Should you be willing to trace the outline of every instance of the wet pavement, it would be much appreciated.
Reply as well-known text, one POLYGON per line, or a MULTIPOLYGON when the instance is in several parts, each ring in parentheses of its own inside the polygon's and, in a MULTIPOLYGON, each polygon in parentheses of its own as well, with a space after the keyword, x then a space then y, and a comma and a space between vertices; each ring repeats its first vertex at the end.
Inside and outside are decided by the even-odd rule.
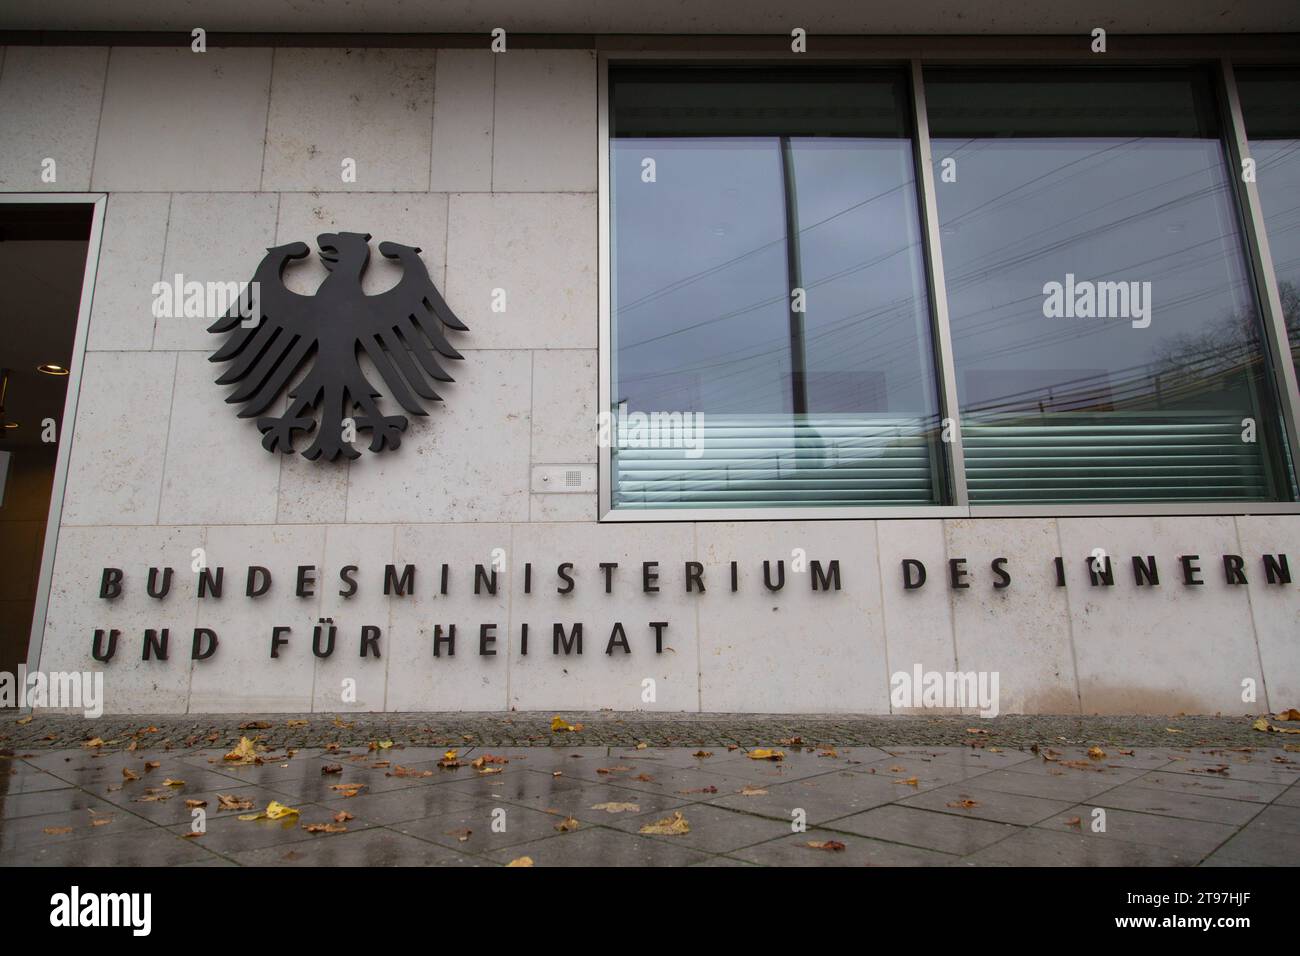
POLYGON ((0 866, 422 866, 571 865, 790 865, 1279 866, 1300 864, 1300 754, 1277 747, 1129 747, 1037 746, 1037 751, 998 746, 810 746, 791 740, 763 744, 783 755, 778 761, 734 744, 700 747, 600 746, 460 747, 370 744, 260 749, 248 764, 225 759, 227 746, 164 749, 143 736, 128 750, 104 746, 6 751, 0 757, 0 866), (267 811, 272 801, 298 811, 280 819, 240 819, 267 811))

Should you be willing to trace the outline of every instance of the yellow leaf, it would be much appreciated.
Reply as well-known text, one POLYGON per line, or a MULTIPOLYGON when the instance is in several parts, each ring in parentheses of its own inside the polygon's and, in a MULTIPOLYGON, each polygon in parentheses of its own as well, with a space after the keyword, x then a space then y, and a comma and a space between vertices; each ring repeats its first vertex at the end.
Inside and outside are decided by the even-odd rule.
POLYGON ((1106 753, 1098 746, 1092 746, 1087 752, 1089 759, 1098 760, 1106 758, 1106 753))
POLYGON ((164 780, 163 785, 171 787, 180 787, 185 785, 185 780, 177 780, 169 777, 164 780))
POLYGON ((919 787, 919 782, 917 777, 914 776, 906 779, 897 779, 893 781, 896 784, 908 785, 914 787, 919 787))
POLYGON ((642 825, 638 831, 643 834, 654 835, 683 835, 691 831, 688 822, 680 811, 674 811, 673 815, 662 819, 653 823, 642 825))
POLYGON ((257 762, 258 759, 253 741, 246 737, 241 737, 239 744, 231 751, 223 756, 223 760, 245 764, 257 762))
POLYGON ((562 832, 568 832, 580 828, 580 822, 575 818, 569 816, 554 826, 555 829, 562 832))
POLYGON ((303 727, 309 725, 309 721, 305 720, 286 720, 286 726, 293 727, 303 727))
POLYGON ((1266 732, 1270 730, 1270 726, 1268 721, 1265 717, 1257 718, 1252 725, 1252 729, 1259 731, 1266 732))
POLYGON ((765 789, 745 785, 740 792, 740 794, 746 796, 756 796, 767 795, 768 791, 765 789))
POLYGON ((95 737, 90 740, 83 742, 82 746, 87 749, 103 747, 105 742, 99 737, 95 737))
POLYGON ((290 816, 298 816, 299 810, 282 804, 276 801, 271 801, 268 805, 266 812, 266 816, 270 819, 279 819, 290 816))
POLYGON ((33 720, 33 716, 29 715, 29 716, 24 717, 17 720, 16 723, 20 725, 24 725, 29 723, 33 720))
POLYGON ((779 761, 784 759, 785 753, 779 750, 762 748, 756 748, 746 753, 750 759, 779 761))
POLYGON ((534 863, 531 857, 525 856, 512 860, 506 867, 533 867, 534 863))

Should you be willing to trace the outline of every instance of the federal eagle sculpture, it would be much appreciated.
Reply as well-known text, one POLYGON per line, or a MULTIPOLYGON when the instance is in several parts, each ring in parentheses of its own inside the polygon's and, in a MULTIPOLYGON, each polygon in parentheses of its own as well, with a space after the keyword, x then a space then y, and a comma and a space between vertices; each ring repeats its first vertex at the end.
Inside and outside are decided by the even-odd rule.
POLYGON ((396 286, 378 295, 365 295, 361 282, 370 260, 369 233, 339 232, 318 235, 319 255, 329 273, 312 296, 289 291, 282 278, 291 262, 309 257, 310 247, 302 241, 269 248, 238 304, 207 330, 229 336, 209 361, 229 364, 216 383, 238 386, 225 401, 240 405, 239 418, 255 418, 266 450, 293 454, 295 433, 316 434, 302 455, 310 460, 360 457, 352 442, 357 431, 370 430, 369 450, 397 449, 409 422, 405 415, 385 415, 377 402, 382 393, 367 379, 358 358, 367 355, 392 398, 411 415, 426 415, 422 400, 440 401, 430 382, 452 382, 437 358, 462 359, 448 341, 443 328, 467 332, 467 327, 452 313, 428 275, 419 248, 386 241, 378 244, 380 254, 403 265, 403 274, 396 286), (289 407, 280 415, 263 415, 305 366, 305 376, 288 391, 289 407))

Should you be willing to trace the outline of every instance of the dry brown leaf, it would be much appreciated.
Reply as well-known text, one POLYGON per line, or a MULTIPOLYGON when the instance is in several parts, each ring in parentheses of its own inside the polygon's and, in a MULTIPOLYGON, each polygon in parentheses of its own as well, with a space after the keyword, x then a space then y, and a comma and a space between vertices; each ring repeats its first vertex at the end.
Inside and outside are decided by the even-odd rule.
POLYGON ((742 795, 747 796, 758 796, 767 795, 768 791, 765 789, 746 785, 738 792, 742 795))
POLYGON ((845 844, 839 841, 832 840, 826 841, 808 841, 805 845, 809 848, 821 850, 837 852, 845 850, 845 844))
POLYGON ((977 807, 980 805, 977 801, 967 798, 963 798, 946 804, 950 808, 958 808, 967 809, 977 807))
POLYGON ((170 787, 180 787, 185 786, 185 780, 179 780, 168 777, 164 779, 163 785, 170 787))
POLYGON ((1103 759, 1108 755, 1098 746, 1094 745, 1087 750, 1087 755, 1090 759, 1097 760, 1103 759))
POLYGON ((208 806, 208 801, 197 799, 186 799, 184 802, 186 807, 192 809, 204 807, 208 806))
POLYGON ((72 832, 73 827, 69 826, 63 827, 47 827, 43 828, 43 833, 50 835, 61 835, 72 832))
POLYGON ((895 779, 893 783, 907 785, 914 787, 919 787, 919 781, 917 777, 914 776, 906 779, 895 779))
POLYGON ((570 815, 559 823, 555 824, 554 829, 561 832, 566 832, 578 829, 581 825, 579 821, 570 815))
POLYGON ((672 816, 664 818, 655 822, 642 825, 639 829, 640 833, 650 835, 683 835, 691 831, 688 822, 680 811, 674 811, 672 816))
POLYGON ((217 794, 219 810, 246 810, 253 808, 253 801, 249 799, 228 794, 217 794))
POLYGON ((310 833, 338 833, 347 832, 347 827, 336 823, 303 823, 302 828, 310 833))
POLYGON ((458 842, 466 842, 472 834, 472 829, 467 828, 445 831, 445 835, 457 836, 458 842))
POLYGON ((1275 714, 1277 720, 1288 721, 1300 721, 1300 710, 1293 708, 1275 714))
POLYGON ((1078 816, 1069 818, 1065 821, 1066 825, 1073 827, 1081 827, 1081 820, 1078 816))
POLYGON ((130 781, 136 781, 140 779, 139 775, 137 774, 129 768, 123 767, 122 774, 125 780, 130 781))
POLYGON ((702 759, 709 758, 713 756, 713 752, 706 751, 702 749, 692 754, 693 757, 702 759))
POLYGON ((634 812, 632 813, 640 812, 640 808, 638 804, 632 803, 606 802, 591 806, 592 810, 602 810, 608 813, 634 812))

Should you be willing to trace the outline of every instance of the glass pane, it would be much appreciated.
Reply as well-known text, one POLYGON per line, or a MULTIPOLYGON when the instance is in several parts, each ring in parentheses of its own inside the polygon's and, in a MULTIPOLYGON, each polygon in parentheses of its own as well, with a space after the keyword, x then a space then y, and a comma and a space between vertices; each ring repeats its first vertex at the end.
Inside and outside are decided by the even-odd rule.
POLYGON ((1292 358, 1300 370, 1300 71, 1293 69, 1243 69, 1235 71, 1252 160, 1256 162, 1256 182, 1291 347, 1292 358))
POLYGON ((941 234, 971 503, 1066 503, 1278 500, 1289 496, 1276 400, 1209 77, 1194 70, 931 71, 925 73, 941 234))
POLYGON ((903 79, 892 73, 677 70, 611 73, 611 183, 613 343, 614 505, 618 508, 710 508, 930 504, 946 497, 938 440, 939 418, 929 312, 903 79))

